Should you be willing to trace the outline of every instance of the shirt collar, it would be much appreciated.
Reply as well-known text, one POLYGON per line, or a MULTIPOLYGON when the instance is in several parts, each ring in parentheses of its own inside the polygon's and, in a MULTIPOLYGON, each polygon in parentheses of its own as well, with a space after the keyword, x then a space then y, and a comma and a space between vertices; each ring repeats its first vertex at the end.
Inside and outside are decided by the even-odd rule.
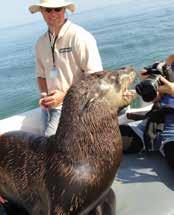
POLYGON ((70 27, 71 23, 68 19, 64 24, 60 30, 58 37, 58 38, 62 38, 68 29, 70 27))
MULTIPOLYGON (((71 24, 71 21, 67 20, 66 21, 61 28, 57 38, 58 39, 62 38, 68 29, 71 24)), ((48 30, 48 35, 49 33, 52 39, 53 37, 52 33, 48 30)))

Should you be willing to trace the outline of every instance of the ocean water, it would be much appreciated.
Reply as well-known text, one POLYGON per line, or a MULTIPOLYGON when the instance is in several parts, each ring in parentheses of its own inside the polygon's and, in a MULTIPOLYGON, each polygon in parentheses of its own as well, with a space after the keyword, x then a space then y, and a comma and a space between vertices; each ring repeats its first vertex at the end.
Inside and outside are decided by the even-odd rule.
MULTIPOLYGON (((103 63, 104 68, 109 69, 114 69, 122 66, 133 65, 138 71, 145 66, 152 63, 157 60, 163 60, 170 54, 174 54, 174 0, 168 0, 164 1, 160 0, 142 0, 138 1, 132 0, 124 0, 119 2, 114 3, 69 16, 72 21, 84 27, 91 32, 96 38, 103 63)), ((38 99, 39 95, 35 75, 34 48, 37 39, 47 28, 43 21, 38 21, 40 22, 0 29, 0 119, 29 110, 38 106, 38 99)))

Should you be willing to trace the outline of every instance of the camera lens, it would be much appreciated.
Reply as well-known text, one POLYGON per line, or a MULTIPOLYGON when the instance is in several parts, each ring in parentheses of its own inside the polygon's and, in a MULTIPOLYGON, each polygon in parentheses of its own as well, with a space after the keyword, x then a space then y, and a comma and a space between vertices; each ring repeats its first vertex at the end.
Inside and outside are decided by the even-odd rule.
POLYGON ((145 102, 150 102, 154 100, 156 98, 157 94, 156 89, 151 85, 144 85, 143 88, 144 89, 140 91, 140 90, 139 86, 136 86, 136 90, 137 92, 142 98, 145 102))
POLYGON ((142 98, 145 102, 149 102, 153 101, 156 97, 157 96, 158 80, 156 79, 146 79, 135 86, 136 91, 142 98))

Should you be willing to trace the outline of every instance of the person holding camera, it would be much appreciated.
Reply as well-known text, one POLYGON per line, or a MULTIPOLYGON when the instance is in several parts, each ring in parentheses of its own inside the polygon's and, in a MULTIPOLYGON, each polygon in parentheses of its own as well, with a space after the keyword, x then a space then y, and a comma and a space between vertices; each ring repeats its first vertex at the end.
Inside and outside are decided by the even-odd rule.
POLYGON ((149 102, 153 102, 153 106, 151 110, 145 115, 143 120, 136 121, 126 124, 120 125, 120 129, 122 137, 123 143, 123 149, 124 153, 132 153, 144 151, 155 151, 159 150, 166 159, 169 165, 174 169, 174 155, 173 157, 174 149, 174 67, 174 55, 172 55, 167 58, 165 62, 160 62, 156 63, 151 66, 145 68, 142 73, 143 80, 136 85, 136 89, 137 93, 141 96, 144 101, 149 102))
POLYGON ((168 94, 172 96, 174 96, 174 83, 169 81, 165 78, 161 76, 160 77, 160 81, 164 84, 158 87, 160 88, 158 90, 160 94, 168 94))

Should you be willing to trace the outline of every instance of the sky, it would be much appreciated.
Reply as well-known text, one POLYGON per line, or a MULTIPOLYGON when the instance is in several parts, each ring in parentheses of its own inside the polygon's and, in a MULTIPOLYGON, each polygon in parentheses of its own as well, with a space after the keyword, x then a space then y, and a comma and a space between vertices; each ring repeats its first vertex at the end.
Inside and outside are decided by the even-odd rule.
MULTIPOLYGON (((40 0, 7 0, 1 2, 0 17, 0 28, 11 26, 13 26, 27 23, 36 21, 40 19, 41 19, 40 13, 34 14, 30 14, 30 12, 28 10, 28 6, 32 4, 36 3, 40 0)), ((77 13, 87 10, 93 9, 98 7, 102 7, 105 5, 113 4, 115 2, 119 3, 118 2, 122 0, 117 1, 115 0, 96 0, 98 1, 90 0, 75 0, 72 2, 76 3, 77 9, 77 13)), ((127 1, 129 0, 125 0, 123 1, 127 1)))
MULTIPOLYGON (((37 3, 40 1, 38 0, 7 0, 3 1, 1 0, 0 17, 0 28, 19 25, 27 23, 35 22, 36 21, 41 20, 41 15, 40 13, 32 14, 28 11, 28 6, 32 4, 37 3)), ((93 9, 100 8, 111 5, 121 5, 124 10, 124 12, 129 12, 129 11, 134 4, 134 8, 140 9, 138 8, 147 5, 145 6, 152 7, 149 5, 153 4, 154 5, 165 4, 165 0, 138 0, 140 1, 134 0, 65 0, 68 1, 73 1, 76 5, 77 9, 76 13, 80 13, 84 11, 93 9)), ((173 2, 174 0, 167 0, 167 2, 173 2)), ((102 14, 102 9, 101 12, 102 14)))

